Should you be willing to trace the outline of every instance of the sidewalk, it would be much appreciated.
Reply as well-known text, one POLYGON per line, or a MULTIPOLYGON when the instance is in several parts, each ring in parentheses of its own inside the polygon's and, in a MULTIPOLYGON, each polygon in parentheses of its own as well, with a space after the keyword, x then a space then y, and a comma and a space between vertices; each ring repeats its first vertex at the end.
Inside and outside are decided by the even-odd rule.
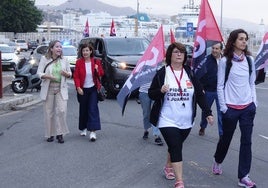
POLYGON ((25 93, 21 94, 17 94, 12 91, 11 87, 11 83, 13 79, 13 76, 8 75, 4 75, 2 76, 3 88, 3 96, 4 97, 0 98, 0 115, 6 113, 10 111, 14 111, 19 110, 31 105, 36 104, 40 102, 39 95, 35 95, 30 92, 26 91, 25 93))

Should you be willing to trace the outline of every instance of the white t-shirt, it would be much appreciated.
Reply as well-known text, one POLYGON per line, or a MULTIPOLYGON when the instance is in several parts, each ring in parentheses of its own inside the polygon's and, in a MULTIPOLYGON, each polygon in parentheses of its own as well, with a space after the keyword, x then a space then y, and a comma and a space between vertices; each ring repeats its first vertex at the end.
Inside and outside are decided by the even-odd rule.
POLYGON ((182 89, 182 92, 179 91, 179 86, 169 65, 166 70, 165 84, 169 84, 169 90, 164 97, 164 102, 160 114, 158 125, 159 128, 168 127, 176 127, 182 129, 187 129, 193 127, 192 120, 192 116, 193 112, 192 105, 193 99, 194 89, 193 85, 188 76, 185 70, 183 70, 183 74, 181 80, 180 79, 181 71, 174 71, 175 74, 178 80, 180 80, 180 84, 182 89), (182 98, 181 96, 182 93, 182 98))
POLYGON ((83 87, 86 88, 90 88, 94 86, 93 77, 92 75, 91 62, 87 62, 85 63, 86 69, 86 75, 84 85, 83 87))

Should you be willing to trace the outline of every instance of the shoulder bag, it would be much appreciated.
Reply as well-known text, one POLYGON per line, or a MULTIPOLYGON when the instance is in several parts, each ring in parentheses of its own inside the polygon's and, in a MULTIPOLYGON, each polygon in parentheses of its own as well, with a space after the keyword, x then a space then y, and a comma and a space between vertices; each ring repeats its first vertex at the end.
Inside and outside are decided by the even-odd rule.
MULTIPOLYGON (((106 91, 104 87, 102 86, 100 77, 98 75, 96 71, 97 70, 94 71, 96 76, 98 80, 101 85, 100 89, 97 90, 97 93, 98 101, 104 101, 106 98, 106 91)), ((96 61, 94 58, 94 63, 96 63, 96 61)))

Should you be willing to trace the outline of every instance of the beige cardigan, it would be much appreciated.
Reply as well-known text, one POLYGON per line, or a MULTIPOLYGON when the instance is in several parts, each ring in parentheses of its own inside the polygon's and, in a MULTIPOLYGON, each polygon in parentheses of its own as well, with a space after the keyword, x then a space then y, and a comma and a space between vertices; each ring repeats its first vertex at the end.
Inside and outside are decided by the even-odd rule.
MULTIPOLYGON (((50 64, 47 68, 45 73, 43 72, 46 65, 47 64, 51 61, 53 60, 51 59, 47 59, 46 57, 42 56, 38 67, 37 73, 40 78, 44 75, 47 74, 52 74, 52 67, 50 64)), ((50 83, 50 79, 42 79, 40 95, 41 100, 46 100, 48 92, 49 85, 50 83)), ((67 78, 63 76, 61 77, 60 92, 64 100, 68 100, 68 89, 67 78)), ((64 57, 63 59, 59 59, 62 69, 63 70, 67 71, 71 76, 72 74, 69 63, 68 62, 64 57)))

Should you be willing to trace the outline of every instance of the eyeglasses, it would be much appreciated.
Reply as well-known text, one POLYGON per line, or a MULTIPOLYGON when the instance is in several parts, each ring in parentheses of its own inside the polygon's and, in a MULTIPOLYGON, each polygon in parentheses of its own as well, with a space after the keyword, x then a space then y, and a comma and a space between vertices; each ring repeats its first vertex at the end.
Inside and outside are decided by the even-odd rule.
POLYGON ((178 55, 186 53, 184 51, 176 50, 175 50, 171 53, 175 53, 178 54, 178 55))

